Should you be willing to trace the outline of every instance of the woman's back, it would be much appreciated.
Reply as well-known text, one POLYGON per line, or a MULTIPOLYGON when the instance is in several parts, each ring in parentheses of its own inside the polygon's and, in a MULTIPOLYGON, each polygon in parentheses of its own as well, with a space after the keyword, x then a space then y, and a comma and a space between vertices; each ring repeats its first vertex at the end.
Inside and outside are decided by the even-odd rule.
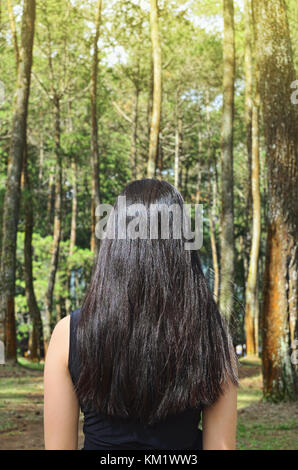
MULTIPOLYGON (((84 446, 84 450, 89 450, 138 449, 163 449, 167 450, 172 449, 176 450, 181 449, 202 449, 202 431, 198 429, 201 416, 201 409, 189 409, 175 415, 169 415, 168 417, 152 426, 145 426, 132 420, 126 420, 122 418, 111 417, 91 410, 85 406, 80 406, 84 415, 84 425, 83 429, 85 438, 84 446)), ((76 338, 77 326, 80 315, 80 310, 76 310, 71 314, 70 321, 69 361, 68 363, 69 369, 74 385, 77 383, 80 372, 80 365, 76 345, 76 338)))

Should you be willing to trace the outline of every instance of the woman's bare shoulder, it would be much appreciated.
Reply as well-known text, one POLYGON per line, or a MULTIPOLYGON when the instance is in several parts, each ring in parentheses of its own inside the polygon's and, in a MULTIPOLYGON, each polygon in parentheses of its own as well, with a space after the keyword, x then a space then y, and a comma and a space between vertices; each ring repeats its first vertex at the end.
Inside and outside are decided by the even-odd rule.
POLYGON ((54 355, 62 359, 64 364, 67 365, 68 363, 69 342, 70 320, 70 316, 68 315, 57 322, 52 333, 52 334, 48 351, 48 354, 54 355))

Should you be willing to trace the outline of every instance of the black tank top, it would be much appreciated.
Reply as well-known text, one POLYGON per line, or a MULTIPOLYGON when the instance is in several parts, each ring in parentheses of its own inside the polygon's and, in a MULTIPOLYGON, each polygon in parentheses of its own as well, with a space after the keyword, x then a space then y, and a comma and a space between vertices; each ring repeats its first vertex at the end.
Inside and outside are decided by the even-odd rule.
MULTIPOLYGON (((83 450, 111 450, 142 449, 146 450, 150 449, 167 450, 202 450, 202 431, 198 429, 201 416, 201 409, 188 409, 181 413, 174 415, 170 415, 165 419, 152 426, 146 427, 132 420, 128 421, 121 418, 110 417, 101 413, 91 411, 83 406, 81 408, 84 417, 83 430, 85 439, 83 450)), ((80 311, 79 309, 71 313, 70 320, 70 332, 69 355, 68 366, 73 383, 76 384, 80 373, 80 365, 78 359, 76 344, 76 332, 80 311)))

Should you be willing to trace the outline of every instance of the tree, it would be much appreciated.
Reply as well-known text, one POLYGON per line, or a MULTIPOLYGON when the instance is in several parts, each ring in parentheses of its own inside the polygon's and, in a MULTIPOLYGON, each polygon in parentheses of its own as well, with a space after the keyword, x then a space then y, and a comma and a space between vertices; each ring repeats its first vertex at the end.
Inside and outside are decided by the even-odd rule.
POLYGON ((151 38, 152 45, 153 67, 153 99, 150 130, 149 149, 149 153, 147 169, 147 175, 150 179, 155 176, 157 158, 158 154, 159 133, 161 112, 162 90, 162 79, 161 48, 159 35, 158 14, 158 9, 157 0, 150 0, 150 16, 151 38))
POLYGON ((97 254, 98 246, 98 241, 95 236, 96 216, 96 208, 100 203, 99 169, 98 133, 97 114, 97 89, 98 67, 98 46, 99 32, 101 20, 102 1, 98 0, 97 7, 95 25, 95 32, 93 44, 93 54, 90 85, 91 109, 91 165, 92 173, 91 196, 91 251, 97 254))
POLYGON ((295 79, 295 74, 285 0, 253 0, 257 59, 260 72, 260 93, 262 105, 268 176, 269 211, 268 216, 266 259, 263 287, 262 322, 262 346, 263 390, 264 396, 271 400, 298 399, 297 366, 291 362, 291 346, 297 331, 298 220, 298 109, 291 101, 291 84, 295 79))
MULTIPOLYGON (((247 98, 247 118, 246 123, 247 127, 246 134, 247 132, 248 161, 251 166, 249 170, 249 182, 250 188, 249 192, 252 197, 252 220, 251 243, 248 272, 246 291, 246 306, 245 319, 246 341, 246 350, 247 354, 258 354, 258 330, 259 306, 257 285, 258 279, 258 266, 260 245, 261 225, 261 212, 260 189, 259 166, 259 108, 260 104, 259 87, 259 71, 255 63, 254 74, 252 72, 252 59, 250 50, 248 62, 249 61, 247 75, 248 83, 247 98), (252 88, 252 78, 254 82, 254 95, 252 100, 253 89, 252 88)), ((250 1, 246 0, 246 6, 247 40, 247 48, 251 49, 251 8, 250 1)))
POLYGON ((17 83, 13 108, 11 137, 5 196, 4 204, 2 246, 1 271, 0 270, 1 284, 0 336, 3 340, 4 332, 4 321, 5 323, 5 338, 6 360, 16 361, 15 303, 14 305, 15 285, 16 255, 16 245, 18 222, 20 199, 20 182, 23 158, 26 142, 28 103, 30 88, 35 17, 35 0, 25 0, 23 8, 21 34, 20 50, 19 52, 20 58, 17 77, 17 83))
POLYGON ((220 309, 225 316, 230 316, 233 309, 233 292, 235 255, 234 236, 234 202, 233 187, 234 183, 233 178, 233 130, 234 106, 235 55, 234 32, 234 13, 233 0, 223 0, 224 29, 224 39, 223 60, 224 64, 223 79, 223 106, 221 140, 221 199, 222 203, 221 212, 220 265, 220 297, 219 301, 220 309))
POLYGON ((42 346, 42 335, 43 329, 40 310, 36 298, 33 279, 33 266, 32 259, 33 253, 32 242, 34 223, 33 202, 31 181, 28 166, 28 155, 27 144, 26 142, 24 153, 24 163, 23 167, 24 181, 24 202, 25 224, 24 255, 24 268, 25 290, 28 308, 32 324, 32 329, 30 353, 30 359, 34 361, 40 359, 42 346))

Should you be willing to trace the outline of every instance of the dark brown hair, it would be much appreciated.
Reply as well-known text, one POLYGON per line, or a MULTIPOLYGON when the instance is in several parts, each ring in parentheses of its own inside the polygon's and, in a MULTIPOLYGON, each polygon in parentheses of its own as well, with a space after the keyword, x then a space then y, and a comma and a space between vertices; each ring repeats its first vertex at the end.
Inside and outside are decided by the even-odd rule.
MULTIPOLYGON (((171 414, 181 412, 188 408, 196 408, 213 404, 223 391, 224 382, 230 379, 234 384, 238 384, 237 371, 237 362, 228 328, 220 314, 202 271, 198 252, 184 250, 185 239, 119 239, 102 240, 94 274, 82 307, 77 336, 81 370, 77 386, 77 392, 80 402, 108 415, 131 419, 151 425, 171 414)), ((179 204, 182 208, 183 200, 179 192, 168 182, 148 179, 131 182, 120 194, 126 196, 126 205, 142 203, 149 212, 151 204, 179 204)), ((114 209, 117 215, 117 202, 114 209)))

